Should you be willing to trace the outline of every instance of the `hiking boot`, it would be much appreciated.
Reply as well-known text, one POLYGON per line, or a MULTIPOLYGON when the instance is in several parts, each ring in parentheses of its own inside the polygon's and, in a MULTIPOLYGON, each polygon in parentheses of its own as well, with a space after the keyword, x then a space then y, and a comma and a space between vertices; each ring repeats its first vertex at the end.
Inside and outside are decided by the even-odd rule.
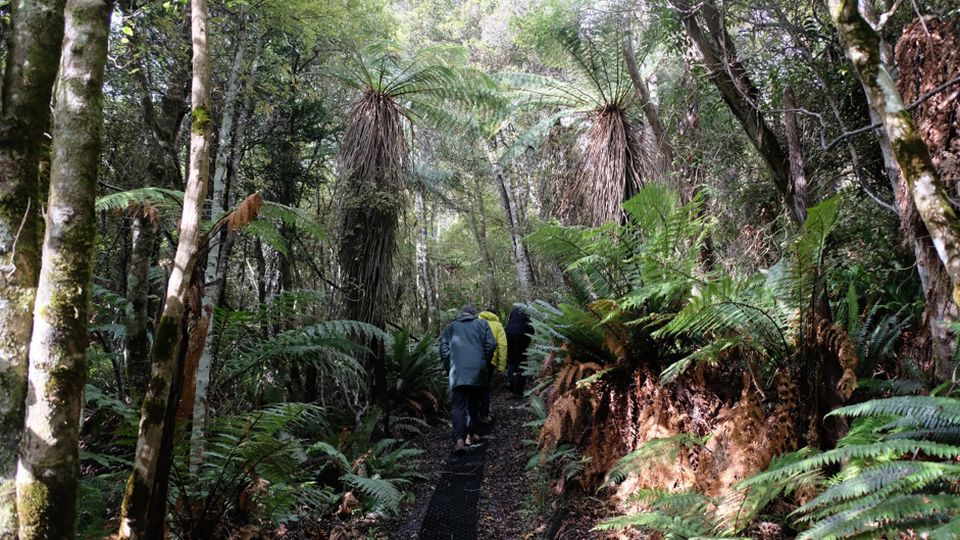
POLYGON ((467 436, 466 445, 474 445, 481 444, 484 438, 479 434, 473 434, 467 436))
POLYGON ((491 424, 492 420, 491 416, 484 416, 486 417, 482 417, 477 421, 481 424, 491 424))
MULTIPOLYGON (((454 448, 453 453, 457 455, 461 455, 465 453, 466 449, 465 449, 465 442, 464 439, 458 439, 455 444, 454 448)), ((467 442, 470 439, 468 435, 467 442)), ((468 442, 466 444, 470 444, 468 442)))

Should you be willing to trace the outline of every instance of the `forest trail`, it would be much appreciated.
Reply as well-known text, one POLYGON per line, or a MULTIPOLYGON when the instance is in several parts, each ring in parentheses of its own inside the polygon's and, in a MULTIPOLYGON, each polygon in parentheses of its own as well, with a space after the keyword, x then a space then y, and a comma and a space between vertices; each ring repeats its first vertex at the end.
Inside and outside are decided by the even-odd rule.
POLYGON ((451 452, 450 429, 448 423, 443 423, 425 437, 423 444, 424 453, 421 457, 421 470, 426 477, 416 491, 416 500, 408 512, 405 521, 392 533, 391 538, 429 540, 511 539, 522 538, 527 529, 522 510, 527 496, 527 485, 524 467, 526 460, 522 441, 528 437, 523 426, 527 416, 524 401, 513 398, 507 389, 502 386, 493 390, 492 407, 494 422, 484 443, 470 448, 464 456, 454 456, 451 452))

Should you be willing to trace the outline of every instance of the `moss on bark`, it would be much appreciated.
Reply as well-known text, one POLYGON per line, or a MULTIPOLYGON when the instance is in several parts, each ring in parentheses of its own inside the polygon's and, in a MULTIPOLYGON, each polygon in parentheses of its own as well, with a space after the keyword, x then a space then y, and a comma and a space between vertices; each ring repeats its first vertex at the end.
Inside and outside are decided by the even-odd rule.
POLYGON ((73 537, 79 472, 79 425, 85 374, 89 296, 96 229, 94 206, 100 155, 100 135, 102 123, 102 86, 112 1, 104 0, 68 0, 65 12, 63 51, 54 117, 53 147, 41 268, 33 317, 33 331, 29 348, 28 397, 16 482, 20 540, 73 537))
POLYGON ((14 479, 19 445, 23 424, 27 369, 27 352, 32 326, 31 315, 39 272, 39 218, 40 196, 37 167, 44 147, 42 135, 47 128, 51 93, 59 59, 63 33, 63 0, 36 0, 12 3, 6 66, 3 76, 2 103, 0 110, 0 270, 5 278, 0 280, 0 540, 15 538, 17 534, 14 479))

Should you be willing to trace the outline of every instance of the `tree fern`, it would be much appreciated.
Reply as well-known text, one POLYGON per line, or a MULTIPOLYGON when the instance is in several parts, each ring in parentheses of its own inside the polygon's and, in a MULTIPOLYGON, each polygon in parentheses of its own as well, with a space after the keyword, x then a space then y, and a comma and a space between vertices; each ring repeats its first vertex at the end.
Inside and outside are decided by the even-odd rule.
MULTIPOLYGON (((300 485, 307 489, 310 471, 304 467, 307 456, 305 442, 297 436, 300 431, 325 426, 325 411, 315 404, 284 403, 270 406, 248 414, 215 418, 210 425, 202 461, 195 471, 188 467, 189 445, 182 437, 176 448, 171 498, 187 504, 170 506, 181 510, 174 513, 174 523, 182 535, 194 537, 212 536, 220 524, 221 516, 239 503, 241 493, 246 491, 256 500, 270 492, 250 491, 251 486, 261 479, 272 485, 300 485)), ((273 499, 269 506, 280 514, 287 514, 298 499, 288 497, 286 506, 280 507, 281 499, 273 499)), ((325 507, 309 509, 314 512, 326 511, 325 507)))

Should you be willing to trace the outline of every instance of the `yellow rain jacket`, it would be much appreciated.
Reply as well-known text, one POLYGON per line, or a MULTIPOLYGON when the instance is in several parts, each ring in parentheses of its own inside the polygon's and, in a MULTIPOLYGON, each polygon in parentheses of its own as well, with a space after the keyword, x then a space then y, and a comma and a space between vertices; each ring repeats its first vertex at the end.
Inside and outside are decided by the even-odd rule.
POLYGON ((479 312, 479 318, 486 320, 491 328, 497 343, 497 348, 491 361, 493 365, 500 372, 505 372, 507 361, 507 340, 504 328, 496 314, 488 311, 479 312))

